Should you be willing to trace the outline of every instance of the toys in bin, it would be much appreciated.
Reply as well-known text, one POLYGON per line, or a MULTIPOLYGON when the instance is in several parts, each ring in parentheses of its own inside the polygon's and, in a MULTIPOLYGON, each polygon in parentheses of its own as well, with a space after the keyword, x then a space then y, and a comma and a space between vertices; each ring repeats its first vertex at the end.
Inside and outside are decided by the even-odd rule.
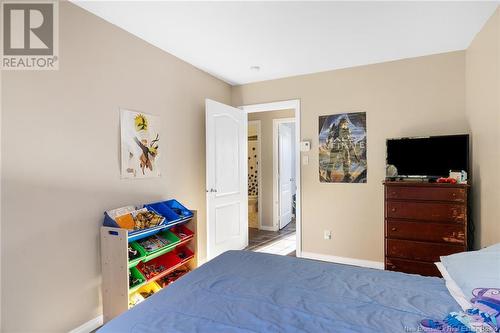
POLYGON ((147 279, 149 280, 160 274, 167 269, 166 268, 166 267, 162 265, 159 265, 155 263, 145 263, 142 267, 142 271, 147 279))
POLYGON ((148 298, 160 290, 161 290, 160 286, 155 282, 151 282, 139 288, 139 289, 129 296, 129 307, 131 307, 139 303, 148 298))
POLYGON ((154 235, 138 241, 137 242, 138 244, 143 247, 146 251, 151 252, 155 251, 164 247, 170 244, 170 240, 160 237, 158 235, 154 235))
POLYGON ((140 257, 141 257, 141 253, 136 249, 131 246, 131 244, 129 244, 128 247, 128 260, 131 261, 140 257))
POLYGON ((145 229, 160 225, 164 221, 164 217, 163 217, 156 213, 143 208, 121 216, 115 218, 116 223, 122 228, 130 230, 138 230, 145 229))
POLYGON ((171 273, 157 280, 157 283, 163 288, 167 286, 189 272, 188 268, 184 266, 183 266, 171 273))
POLYGON ((181 248, 177 250, 176 251, 176 255, 182 260, 184 260, 191 256, 191 252, 190 254, 185 248, 181 248))
POLYGON ((193 232, 184 225, 181 225, 171 228, 171 231, 175 234, 182 240, 183 240, 189 237, 193 236, 193 232))
MULTIPOLYGON (((146 208, 137 209, 133 206, 127 206, 120 208, 111 210, 106 212, 106 214, 110 219, 114 221, 118 227, 132 231, 145 229, 150 228, 161 225, 164 222, 165 218, 153 211, 146 208)), ((106 226, 106 219, 105 224, 106 226)))
POLYGON ((133 288, 138 285, 144 282, 144 279, 136 274, 133 274, 132 270, 129 270, 129 288, 133 288))

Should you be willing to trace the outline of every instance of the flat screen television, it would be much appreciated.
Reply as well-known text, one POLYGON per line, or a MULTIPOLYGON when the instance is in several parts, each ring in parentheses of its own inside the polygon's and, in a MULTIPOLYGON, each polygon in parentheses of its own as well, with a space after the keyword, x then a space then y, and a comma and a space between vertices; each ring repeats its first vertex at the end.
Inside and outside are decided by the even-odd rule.
POLYGON ((457 171, 465 170, 469 174, 469 135, 464 134, 462 135, 453 135, 389 139, 387 141, 387 153, 386 158, 387 166, 392 165, 397 169, 397 176, 418 176, 431 178, 440 177, 448 177, 450 170, 457 171))

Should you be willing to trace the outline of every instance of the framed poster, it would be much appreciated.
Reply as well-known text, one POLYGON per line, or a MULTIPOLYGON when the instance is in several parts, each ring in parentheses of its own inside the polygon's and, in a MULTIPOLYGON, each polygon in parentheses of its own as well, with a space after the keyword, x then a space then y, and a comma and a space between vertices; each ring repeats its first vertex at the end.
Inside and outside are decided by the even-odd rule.
POLYGON ((160 148, 159 123, 159 117, 140 112, 124 109, 120 109, 121 154, 121 177, 126 179, 135 178, 148 178, 160 176, 159 157, 160 148))
POLYGON ((366 125, 366 112, 358 112, 321 116, 319 118, 319 174, 320 182, 325 183, 367 183, 367 148, 366 125))

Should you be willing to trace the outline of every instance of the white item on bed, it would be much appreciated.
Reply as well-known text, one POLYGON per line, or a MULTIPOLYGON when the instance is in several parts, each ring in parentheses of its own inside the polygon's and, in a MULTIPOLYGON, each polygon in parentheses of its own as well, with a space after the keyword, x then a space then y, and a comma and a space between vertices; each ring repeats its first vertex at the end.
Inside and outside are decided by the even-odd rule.
POLYGON ((473 297, 472 290, 476 288, 500 288, 500 243, 481 250, 475 251, 457 253, 447 256, 441 256, 441 265, 436 264, 446 281, 446 284, 452 295, 459 304, 464 308, 463 296, 467 300, 473 297), (460 290, 462 295, 456 293, 456 286, 460 290))
POLYGON ((462 308, 464 311, 472 307, 470 301, 468 300, 472 297, 466 298, 461 289, 451 277, 444 266, 441 262, 436 262, 435 264, 443 277, 445 281, 445 284, 448 290, 451 295, 462 308))

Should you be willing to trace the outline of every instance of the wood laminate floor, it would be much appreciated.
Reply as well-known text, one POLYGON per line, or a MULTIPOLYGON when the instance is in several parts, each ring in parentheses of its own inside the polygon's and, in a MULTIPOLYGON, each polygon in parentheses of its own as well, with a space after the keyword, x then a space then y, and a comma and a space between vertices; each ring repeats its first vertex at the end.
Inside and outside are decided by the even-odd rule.
POLYGON ((254 228, 249 228, 249 246, 244 250, 254 250, 263 246, 270 243, 274 242, 296 232, 296 224, 294 218, 286 227, 280 230, 276 231, 271 231, 261 230, 254 228))

